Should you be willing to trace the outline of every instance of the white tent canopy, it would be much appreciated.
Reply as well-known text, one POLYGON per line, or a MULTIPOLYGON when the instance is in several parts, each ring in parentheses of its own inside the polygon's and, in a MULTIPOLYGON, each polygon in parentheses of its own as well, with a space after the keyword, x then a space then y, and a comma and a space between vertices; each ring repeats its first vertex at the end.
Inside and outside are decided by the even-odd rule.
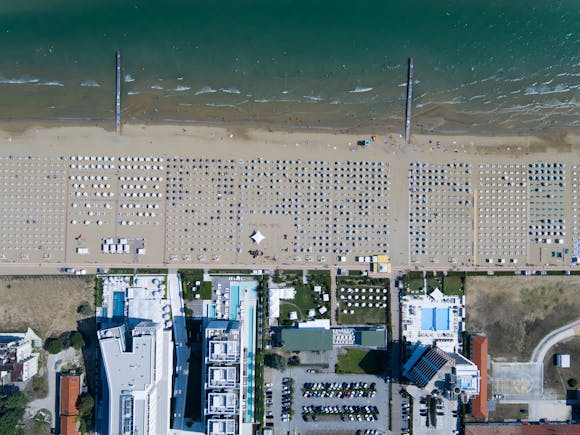
POLYGON ((257 244, 259 244, 265 239, 265 235, 264 237, 258 229, 256 232, 255 230, 251 237, 253 241, 257 244))

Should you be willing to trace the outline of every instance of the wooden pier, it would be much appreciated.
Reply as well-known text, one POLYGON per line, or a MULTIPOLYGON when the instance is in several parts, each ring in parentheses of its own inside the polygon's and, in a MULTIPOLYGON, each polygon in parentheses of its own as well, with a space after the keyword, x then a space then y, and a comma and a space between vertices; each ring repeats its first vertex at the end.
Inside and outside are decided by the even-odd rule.
POLYGON ((412 97, 413 75, 413 58, 409 58, 408 65, 407 88, 406 104, 405 123, 405 139, 407 144, 410 143, 412 106, 412 97))
POLYGON ((115 120, 116 134, 119 135, 121 134, 121 118, 120 120, 121 113, 121 55, 120 50, 117 50, 116 55, 116 79, 115 112, 115 120))

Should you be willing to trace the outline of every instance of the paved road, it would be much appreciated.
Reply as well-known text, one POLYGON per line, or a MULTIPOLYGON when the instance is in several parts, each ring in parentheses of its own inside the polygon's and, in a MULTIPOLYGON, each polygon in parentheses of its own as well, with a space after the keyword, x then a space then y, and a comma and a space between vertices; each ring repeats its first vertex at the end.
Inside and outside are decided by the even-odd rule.
POLYGON ((176 349, 175 380, 173 395, 175 399, 174 404, 174 414, 173 427, 180 430, 184 428, 184 416, 188 377, 190 349, 187 344, 188 340, 185 319, 181 281, 176 269, 170 269, 168 272, 168 291, 171 304, 174 338, 174 344, 176 349))
POLYGON ((580 335, 580 319, 577 320, 566 325, 551 332, 543 338, 534 350, 530 361, 532 362, 543 363, 546 355, 552 346, 561 341, 576 335, 580 335))

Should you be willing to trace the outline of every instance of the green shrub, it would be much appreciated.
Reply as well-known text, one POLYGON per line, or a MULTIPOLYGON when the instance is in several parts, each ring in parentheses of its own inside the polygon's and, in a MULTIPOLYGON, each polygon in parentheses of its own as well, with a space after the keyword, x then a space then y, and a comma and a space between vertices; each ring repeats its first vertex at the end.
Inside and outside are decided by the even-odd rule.
POLYGON ((71 336, 70 340, 71 342, 72 347, 78 350, 82 348, 84 344, 84 341, 82 335, 78 332, 74 332, 71 336))
POLYGON ((52 339, 48 344, 46 350, 51 354, 56 354, 62 351, 63 349, 63 345, 61 341, 57 339, 52 339))
POLYGON ((269 353, 264 355, 264 364, 269 367, 281 371, 285 371, 287 367, 287 363, 285 358, 277 354, 271 353, 269 353))

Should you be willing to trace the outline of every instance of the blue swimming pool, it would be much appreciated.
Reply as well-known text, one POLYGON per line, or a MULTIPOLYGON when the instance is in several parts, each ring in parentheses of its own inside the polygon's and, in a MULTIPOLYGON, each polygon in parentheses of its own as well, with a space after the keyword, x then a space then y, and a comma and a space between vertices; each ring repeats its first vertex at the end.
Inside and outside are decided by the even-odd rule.
POLYGON ((450 329, 450 316, 448 308, 423 308, 421 311, 421 330, 439 330, 441 331, 450 329))
POLYGON ((247 417, 246 421, 251 422, 253 418, 254 396, 254 351, 253 353, 254 346, 255 324, 255 316, 254 307, 250 307, 248 311, 249 315, 248 320, 248 354, 247 377, 247 417))
POLYGON ((238 310, 240 303, 240 286, 236 284, 230 284, 230 295, 229 320, 238 320, 238 310))
POLYGON ((216 318, 216 305, 214 304, 210 304, 208 307, 208 317, 211 318, 216 318))
POLYGON ((450 330, 450 310, 447 308, 437 308, 436 311, 435 322, 435 326, 436 330, 450 330))
POLYGON ((113 317, 123 317, 124 315, 124 308, 125 296, 124 292, 113 292, 113 317))

